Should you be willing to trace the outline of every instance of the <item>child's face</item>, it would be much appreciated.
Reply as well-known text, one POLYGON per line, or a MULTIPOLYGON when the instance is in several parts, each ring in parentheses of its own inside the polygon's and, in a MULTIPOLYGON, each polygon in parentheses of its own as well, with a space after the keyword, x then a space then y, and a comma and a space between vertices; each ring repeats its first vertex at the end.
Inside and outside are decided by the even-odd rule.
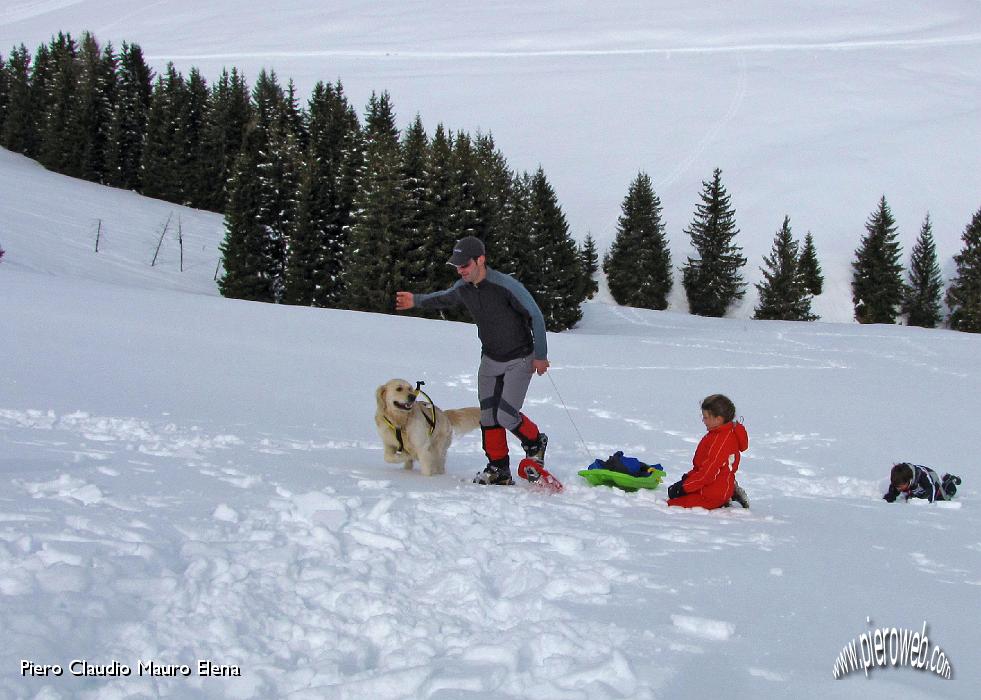
POLYGON ((900 492, 904 492, 904 493, 908 491, 910 487, 910 484, 911 483, 907 482, 902 484, 898 484, 896 487, 900 492))
POLYGON ((708 411, 702 410, 702 421, 707 430, 712 430, 724 424, 725 421, 724 417, 711 415, 708 411))

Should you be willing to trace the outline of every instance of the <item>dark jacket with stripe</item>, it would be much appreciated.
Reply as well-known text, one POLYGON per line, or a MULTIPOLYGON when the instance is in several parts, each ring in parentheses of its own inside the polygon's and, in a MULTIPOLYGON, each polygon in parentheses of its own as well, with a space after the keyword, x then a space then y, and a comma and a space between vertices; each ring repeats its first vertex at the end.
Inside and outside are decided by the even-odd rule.
POLYGON ((931 503, 937 500, 946 500, 947 497, 942 488, 942 481, 935 471, 925 466, 911 464, 913 475, 910 485, 909 491, 905 494, 891 485, 883 498, 888 502, 894 502, 902 493, 907 499, 916 498, 928 499, 931 503))
POLYGON ((441 309, 464 305, 473 317, 477 326, 483 354, 496 361, 505 362, 534 353, 535 359, 547 359, 547 345, 544 319, 540 309, 528 290, 514 278, 487 267, 485 279, 475 285, 460 279, 449 289, 438 292, 414 295, 415 306, 425 309, 441 309))

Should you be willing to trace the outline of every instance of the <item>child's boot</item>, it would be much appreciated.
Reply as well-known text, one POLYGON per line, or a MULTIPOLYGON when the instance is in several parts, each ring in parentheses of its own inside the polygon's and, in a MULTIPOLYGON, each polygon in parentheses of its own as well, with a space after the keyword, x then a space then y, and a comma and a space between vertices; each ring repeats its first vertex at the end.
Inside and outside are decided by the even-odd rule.
POLYGON ((746 492, 736 482, 731 500, 732 500, 740 504, 744 508, 748 509, 750 507, 748 498, 746 492))
POLYGON ((942 478, 941 485, 948 501, 950 499, 956 494, 957 486, 961 484, 961 478, 951 474, 944 474, 942 478))

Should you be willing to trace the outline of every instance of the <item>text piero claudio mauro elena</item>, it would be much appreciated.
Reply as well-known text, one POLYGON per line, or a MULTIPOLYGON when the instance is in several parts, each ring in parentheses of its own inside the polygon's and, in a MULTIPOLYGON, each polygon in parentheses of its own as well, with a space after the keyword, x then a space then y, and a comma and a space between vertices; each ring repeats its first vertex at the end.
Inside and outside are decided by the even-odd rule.
POLYGON ((21 677, 73 676, 80 677, 101 677, 116 678, 137 676, 158 677, 237 677, 242 675, 241 666, 234 664, 223 664, 212 660, 200 659, 191 664, 176 664, 162 663, 152 660, 139 660, 132 666, 115 660, 105 663, 95 663, 82 659, 71 660, 68 664, 45 664, 23 659, 19 661, 21 677))

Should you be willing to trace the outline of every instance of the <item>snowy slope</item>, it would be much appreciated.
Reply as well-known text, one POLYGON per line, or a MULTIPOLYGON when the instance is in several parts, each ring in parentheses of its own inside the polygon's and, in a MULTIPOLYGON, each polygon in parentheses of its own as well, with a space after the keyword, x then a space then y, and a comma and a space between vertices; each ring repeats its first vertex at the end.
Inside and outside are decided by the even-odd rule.
POLYGON ((222 216, 139 196, 132 192, 101 186, 51 173, 34 161, 0 148, 0 216, 0 246, 8 252, 3 261, 11 266, 46 275, 108 282, 115 285, 169 289, 211 295, 218 295, 214 277, 220 258, 218 246, 224 235, 222 216), (183 240, 183 273, 181 269, 181 248, 177 232, 183 240))
MULTIPOLYGON (((441 122, 451 129, 491 132, 514 169, 532 171, 543 165, 578 240, 590 232, 604 251, 612 239, 623 198, 638 170, 648 172, 661 199, 676 266, 691 252, 684 230, 691 220, 702 182, 721 167, 741 231, 749 293, 734 317, 751 317, 763 258, 786 214, 798 239, 811 230, 827 277, 827 290, 815 303, 815 311, 829 321, 851 321, 849 264, 868 217, 884 194, 893 209, 907 258, 927 212, 931 215, 940 258, 949 277, 963 230, 979 206, 981 70, 981 5, 967 0, 908 2, 819 0, 807 3, 755 0, 733 3, 696 1, 526 2, 361 1, 285 0, 270 6, 229 0, 134 3, 121 0, 15 1, 0 6, 0 54, 24 42, 32 51, 58 31, 92 31, 101 42, 138 42, 158 72, 170 61, 186 74, 195 65, 212 82, 224 67, 238 66, 252 83, 263 66, 294 80, 303 100, 317 81, 341 79, 353 104, 362 112, 372 91, 389 90, 403 127, 419 113, 430 132, 441 122)), ((680 283, 672 299, 672 309, 686 310, 680 283)))
POLYGON ((979 684, 977 608, 981 561, 975 426, 981 392, 978 336, 900 327, 715 320, 589 303, 580 329, 549 337, 552 371, 533 382, 525 409, 550 434, 549 462, 569 486, 563 495, 545 496, 525 488, 478 488, 468 481, 483 464, 478 435, 464 436, 452 446, 446 476, 427 478, 384 463, 372 421, 374 387, 393 376, 425 380, 430 396, 444 407, 475 405, 476 336, 472 325, 329 310, 279 307, 220 299, 211 282, 221 219, 45 173, 24 159, 0 152, 0 211, 7 254, 0 264, 0 472, 5 486, 0 494, 0 696, 16 698, 548 698, 973 697, 979 684), (665 507, 663 491, 634 493, 588 488, 574 472, 617 448, 665 466, 670 481, 682 475, 701 434, 699 401, 716 390, 732 396, 751 436, 738 479, 753 500, 751 510, 685 511, 665 507), (909 667, 855 671, 837 682, 831 672, 841 649, 874 626, 920 631, 923 624, 954 667, 952 681, 909 667), (965 479, 958 501, 885 505, 880 499, 891 462, 906 459, 957 472, 965 479), (190 270, 177 272, 173 237, 165 237, 166 264, 148 266, 165 218, 173 209, 194 241, 190 270), (73 677, 71 661, 85 661, 93 672, 129 668, 129 677, 73 677), (92 252, 92 218, 109 221, 105 252, 92 252), (22 663, 62 666, 61 677, 22 675, 22 663), (160 670, 188 668, 189 677, 139 675, 140 664, 160 670), (199 659, 240 675, 200 676, 199 659))

